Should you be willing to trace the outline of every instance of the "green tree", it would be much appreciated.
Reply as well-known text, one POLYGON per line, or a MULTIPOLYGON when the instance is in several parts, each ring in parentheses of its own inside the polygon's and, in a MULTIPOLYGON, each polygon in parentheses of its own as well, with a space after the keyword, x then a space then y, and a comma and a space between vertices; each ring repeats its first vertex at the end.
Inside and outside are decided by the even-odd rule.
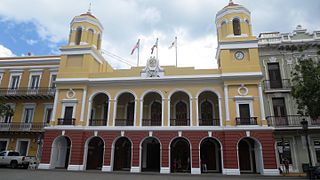
POLYGON ((2 102, 0 102, 0 117, 11 116, 12 116, 14 112, 12 108, 8 105, 7 105, 2 102))
POLYGON ((295 71, 292 72, 293 79, 292 80, 292 90, 291 92, 293 97, 295 98, 298 105, 298 114, 311 116, 310 117, 315 120, 320 116, 320 63, 318 62, 315 63, 312 59, 300 59, 298 64, 295 67, 295 71))

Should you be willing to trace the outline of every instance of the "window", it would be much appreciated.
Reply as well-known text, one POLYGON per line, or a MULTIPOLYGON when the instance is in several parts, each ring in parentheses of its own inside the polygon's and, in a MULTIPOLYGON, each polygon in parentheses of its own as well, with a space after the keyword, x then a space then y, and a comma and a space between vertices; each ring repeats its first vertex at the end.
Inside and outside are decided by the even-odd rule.
POLYGON ((9 90, 10 89, 14 90, 18 88, 20 80, 20 75, 12 75, 11 78, 9 86, 9 90))
POLYGON ((233 22, 233 31, 234 35, 241 35, 241 33, 240 20, 238 18, 234 18, 236 19, 233 19, 232 24, 233 22))
POLYGON ((320 163, 320 140, 314 140, 314 145, 316 158, 316 162, 319 163, 320 163))
POLYGON ((29 140, 18 140, 17 142, 16 151, 20 153, 21 156, 26 156, 28 153, 29 140))
POLYGON ((238 97, 235 99, 237 108, 236 111, 236 124, 239 125, 257 125, 256 117, 254 117, 253 104, 253 97, 249 97, 245 99, 242 99, 242 97, 238 97), (248 99, 249 98, 251 99, 248 99))
POLYGON ((1 151, 0 156, 5 156, 5 153, 7 152, 2 152, 1 151))
POLYGON ((24 120, 23 118, 24 122, 23 120, 24 123, 28 123, 32 122, 33 118, 34 108, 28 107, 24 109, 24 120))
POLYGON ((283 160, 286 159, 289 161, 289 164, 292 164, 291 150, 289 141, 285 140, 281 140, 283 141, 278 141, 277 144, 277 148, 280 161, 280 164, 283 164, 283 160))
POLYGON ((78 27, 76 31, 76 37, 75 41, 76 45, 80 45, 82 33, 82 28, 80 27, 78 27))
POLYGON ((32 75, 30 80, 29 87, 31 89, 38 89, 39 88, 40 76, 41 75, 32 75))
POLYGON ((51 106, 50 108, 46 108, 45 112, 45 116, 44 121, 45 123, 49 124, 52 116, 52 112, 53 110, 51 106))
POLYGON ((18 156, 21 155, 17 152, 10 152, 9 151, 8 156, 18 156))
POLYGON ((269 82, 269 87, 272 88, 282 88, 282 83, 280 71, 279 63, 268 63, 269 82))
POLYGON ((0 140, 0 152, 3 151, 5 151, 7 148, 8 144, 8 140, 0 140))
POLYGON ((54 89, 55 87, 56 89, 56 83, 55 83, 57 76, 57 74, 52 74, 50 80, 50 82, 49 87, 54 89))
POLYGON ((87 41, 90 45, 91 44, 93 43, 93 39, 94 31, 91 29, 88 30, 88 36, 87 41))
POLYGON ((287 115, 285 103, 285 99, 283 98, 272 98, 273 105, 274 115, 274 116, 281 117, 286 117, 287 115))

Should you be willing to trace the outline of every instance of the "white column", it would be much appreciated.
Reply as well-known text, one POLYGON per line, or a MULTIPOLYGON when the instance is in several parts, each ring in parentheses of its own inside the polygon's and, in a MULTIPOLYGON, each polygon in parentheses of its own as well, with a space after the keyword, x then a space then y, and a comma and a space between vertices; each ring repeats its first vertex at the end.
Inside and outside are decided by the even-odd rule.
POLYGON ((52 113, 51 121, 55 122, 53 121, 55 121, 56 113, 57 106, 58 100, 58 89, 56 89, 55 95, 53 108, 52 113))
POLYGON ((189 123, 190 125, 188 126, 193 126, 193 120, 192 122, 193 119, 192 114, 193 116, 192 112, 193 110, 192 106, 193 108, 192 103, 193 99, 191 96, 189 102, 190 104, 189 109, 190 107, 189 112, 189 123))
POLYGON ((81 108, 80 121, 83 121, 84 116, 85 106, 86 99, 87 89, 85 88, 84 87, 83 92, 82 103, 81 108))
POLYGON ((261 120, 266 120, 264 106, 263 95, 261 81, 258 86, 259 100, 260 104, 260 108, 261 120))
POLYGON ((143 99, 140 99, 140 125, 138 126, 142 126, 143 112, 143 99))
POLYGON ((223 126, 223 119, 222 121, 223 117, 222 119, 222 113, 221 100, 222 98, 219 97, 218 99, 219 113, 220 122, 220 126, 223 126))
POLYGON ((224 94, 225 106, 226 120, 226 121, 230 121, 229 106, 228 98, 229 100, 228 95, 228 85, 224 85, 224 94))
POLYGON ((197 126, 199 126, 199 100, 198 99, 199 95, 196 99, 195 97, 196 103, 196 116, 197 126))

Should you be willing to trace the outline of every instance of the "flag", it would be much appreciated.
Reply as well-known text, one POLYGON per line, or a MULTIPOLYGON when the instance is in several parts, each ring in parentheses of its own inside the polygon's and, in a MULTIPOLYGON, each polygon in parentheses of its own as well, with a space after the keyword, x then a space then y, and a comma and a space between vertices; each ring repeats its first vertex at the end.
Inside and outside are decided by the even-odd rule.
POLYGON ((139 48, 140 44, 140 40, 139 38, 136 44, 133 48, 131 52, 131 56, 133 54, 135 50, 139 48))
POLYGON ((175 39, 171 44, 168 49, 172 49, 170 48, 175 47, 177 46, 177 37, 175 37, 175 39))
POLYGON ((154 48, 158 48, 158 38, 157 38, 155 43, 152 47, 151 50, 151 54, 153 54, 154 50, 154 48))

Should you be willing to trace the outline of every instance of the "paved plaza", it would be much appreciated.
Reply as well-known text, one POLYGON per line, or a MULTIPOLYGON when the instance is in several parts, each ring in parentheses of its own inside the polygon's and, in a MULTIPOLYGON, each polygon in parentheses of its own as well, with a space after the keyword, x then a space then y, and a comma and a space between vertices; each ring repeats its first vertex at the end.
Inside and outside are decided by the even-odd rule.
POLYGON ((297 179, 307 179, 302 177, 289 177, 275 176, 277 177, 268 176, 254 175, 250 174, 238 176, 226 176, 219 174, 189 175, 191 174, 166 174, 144 173, 134 174, 127 172, 118 172, 106 173, 98 171, 72 172, 64 170, 34 170, 18 169, 0 168, 1 180, 23 180, 27 179, 34 180, 62 180, 66 179, 73 180, 103 180, 107 179, 116 180, 169 180, 212 180, 217 179, 221 180, 226 179, 234 180, 239 179, 246 179, 265 180, 269 179, 275 180, 282 179, 286 180, 297 179))

